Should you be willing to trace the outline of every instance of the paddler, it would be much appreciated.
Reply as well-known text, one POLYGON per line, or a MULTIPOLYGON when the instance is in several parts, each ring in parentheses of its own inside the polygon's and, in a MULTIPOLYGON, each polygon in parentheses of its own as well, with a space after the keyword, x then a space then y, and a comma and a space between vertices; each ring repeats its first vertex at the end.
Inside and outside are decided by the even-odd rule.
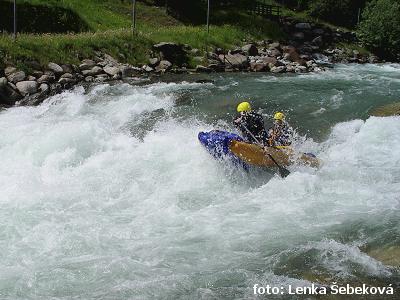
POLYGON ((262 115, 257 113, 253 111, 249 102, 241 102, 237 107, 237 111, 239 114, 234 118, 233 122, 234 126, 238 128, 242 132, 242 136, 250 143, 258 144, 258 142, 262 142, 264 146, 268 146, 268 136, 264 126, 264 121, 262 115))
POLYGON ((293 137, 293 130, 290 125, 286 122, 285 118, 285 114, 281 112, 276 112, 274 115, 274 122, 272 126, 268 131, 268 146, 273 147, 283 146, 287 146, 291 145, 293 137))

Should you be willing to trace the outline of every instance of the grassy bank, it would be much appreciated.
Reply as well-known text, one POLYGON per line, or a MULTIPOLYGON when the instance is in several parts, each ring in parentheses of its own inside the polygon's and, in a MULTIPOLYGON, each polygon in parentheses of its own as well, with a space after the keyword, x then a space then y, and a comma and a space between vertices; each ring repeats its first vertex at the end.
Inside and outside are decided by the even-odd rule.
POLYGON ((58 63, 76 63, 85 58, 90 58, 95 56, 96 51, 101 51, 109 54, 121 61, 136 64, 146 63, 151 53, 151 45, 160 42, 174 42, 189 45, 200 50, 204 54, 206 50, 210 50, 215 47, 228 49, 243 45, 243 41, 254 41, 267 38, 280 39, 284 37, 283 33, 276 23, 235 10, 223 10, 216 12, 213 17, 219 25, 212 25, 208 34, 204 25, 200 26, 185 25, 168 15, 163 8, 159 8, 139 2, 137 9, 137 29, 134 35, 131 31, 131 13, 130 1, 115 1, 107 0, 99 1, 89 0, 85 1, 77 0, 50 1, 38 0, 24 0, 30 5, 51 5, 69 9, 80 16, 90 28, 89 32, 59 34, 19 34, 17 40, 13 41, 10 35, 0 35, 0 54, 2 67, 7 64, 12 63, 23 69, 27 69, 26 61, 35 60, 44 65, 51 61, 58 63))
POLYGON ((261 35, 254 35, 237 27, 228 25, 211 27, 209 35, 204 27, 186 26, 181 25, 172 27, 150 28, 141 28, 133 35, 130 29, 121 29, 73 34, 21 34, 15 43, 9 35, 0 35, 0 55, 3 59, 3 64, 7 62, 15 62, 19 68, 26 69, 26 61, 35 60, 45 66, 49 61, 60 63, 78 63, 81 59, 94 57, 97 50, 107 53, 120 60, 132 64, 138 64, 147 62, 153 44, 163 41, 170 41, 189 45, 194 48, 198 48, 203 52, 214 47, 231 48, 241 45, 244 39, 261 38, 261 35))

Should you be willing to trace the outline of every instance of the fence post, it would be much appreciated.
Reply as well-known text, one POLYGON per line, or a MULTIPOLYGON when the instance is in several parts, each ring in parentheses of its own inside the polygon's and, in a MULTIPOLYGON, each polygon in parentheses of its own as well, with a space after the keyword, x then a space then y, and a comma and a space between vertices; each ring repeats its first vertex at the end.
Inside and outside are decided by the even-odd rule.
POLYGON ((136 0, 132 0, 132 30, 133 34, 136 28, 136 0))
POLYGON ((210 18, 210 0, 208 0, 207 15, 207 33, 209 33, 210 26, 209 22, 210 18))
POLYGON ((14 4, 13 7, 14 11, 13 28, 13 39, 16 40, 17 30, 17 19, 16 21, 17 15, 16 0, 14 0, 14 4))

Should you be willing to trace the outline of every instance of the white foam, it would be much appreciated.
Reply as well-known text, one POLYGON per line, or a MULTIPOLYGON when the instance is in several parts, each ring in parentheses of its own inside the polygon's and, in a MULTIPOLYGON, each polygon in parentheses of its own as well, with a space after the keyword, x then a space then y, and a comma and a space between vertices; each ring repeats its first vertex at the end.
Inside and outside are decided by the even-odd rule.
MULTIPOLYGON (((157 84, 146 87, 100 85, 86 94, 81 88, 50 98, 39 107, 17 107, 0 113, 0 233, 1 237, 0 284, 11 298, 21 294, 25 298, 76 297, 85 293, 102 297, 123 298, 123 293, 143 298, 173 295, 180 283, 192 291, 204 286, 195 281, 228 276, 226 270, 236 268, 242 278, 257 278, 250 266, 255 262, 268 273, 273 271, 261 258, 279 249, 289 249, 310 239, 321 238, 325 230, 339 224, 398 207, 400 161, 399 118, 371 118, 366 121, 356 120, 336 125, 327 141, 320 145, 307 139, 303 150, 316 151, 325 163, 320 171, 292 170, 292 174, 284 180, 275 175, 270 181, 226 166, 212 158, 197 140, 197 131, 213 129, 211 125, 202 123, 193 118, 182 120, 173 118, 175 100, 172 91, 200 86, 193 84, 157 84), (156 119, 140 139, 133 131, 146 119, 146 113, 160 112, 156 119)), ((324 265, 331 270, 345 268, 344 256, 351 254, 351 260, 360 264, 367 275, 387 274, 382 266, 352 248, 343 250, 345 255, 330 260, 324 265)), ((325 249, 340 252, 334 242, 321 242, 325 249)))

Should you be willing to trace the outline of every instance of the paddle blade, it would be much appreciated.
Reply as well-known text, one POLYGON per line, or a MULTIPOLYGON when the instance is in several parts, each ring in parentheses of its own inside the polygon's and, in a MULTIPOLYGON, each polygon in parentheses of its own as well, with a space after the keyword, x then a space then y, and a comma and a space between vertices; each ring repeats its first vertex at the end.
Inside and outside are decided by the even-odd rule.
POLYGON ((282 167, 279 167, 279 173, 282 178, 286 178, 290 173, 290 171, 282 167))

